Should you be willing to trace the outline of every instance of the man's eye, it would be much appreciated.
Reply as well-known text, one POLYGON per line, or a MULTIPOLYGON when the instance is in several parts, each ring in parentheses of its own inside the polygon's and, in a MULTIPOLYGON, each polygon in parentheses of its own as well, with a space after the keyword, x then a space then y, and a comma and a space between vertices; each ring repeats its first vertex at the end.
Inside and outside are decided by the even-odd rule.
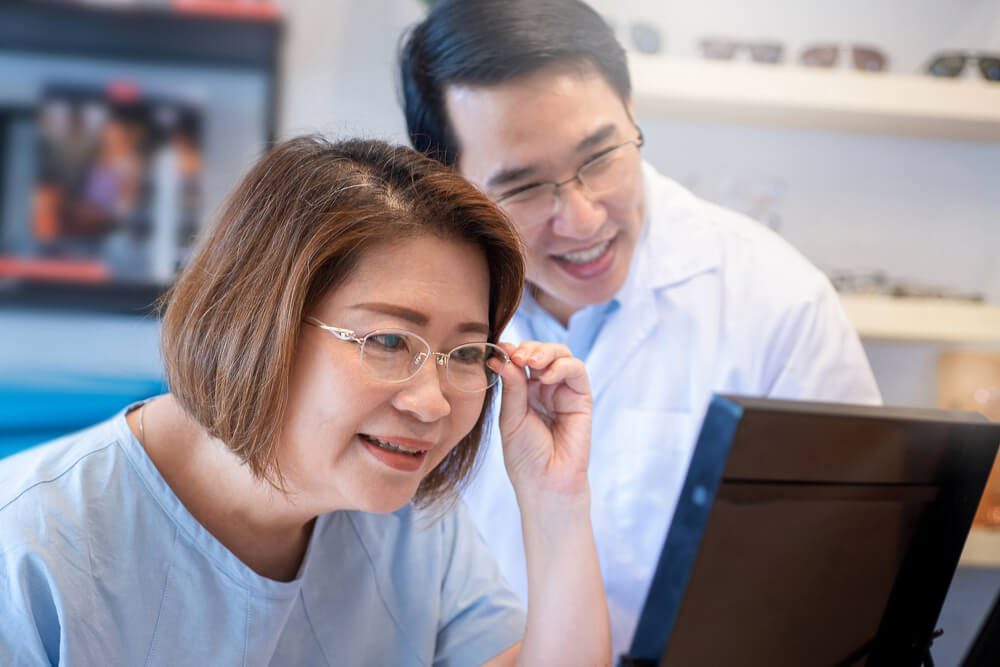
POLYGON ((613 148, 600 153, 599 153, 592 157, 581 167, 581 171, 594 172, 599 171, 613 162, 614 155, 618 152, 613 148))
POLYGON ((504 201, 508 202, 515 201, 524 201, 541 194, 548 188, 548 184, 542 183, 535 183, 515 188, 508 191, 496 199, 499 201, 504 201))

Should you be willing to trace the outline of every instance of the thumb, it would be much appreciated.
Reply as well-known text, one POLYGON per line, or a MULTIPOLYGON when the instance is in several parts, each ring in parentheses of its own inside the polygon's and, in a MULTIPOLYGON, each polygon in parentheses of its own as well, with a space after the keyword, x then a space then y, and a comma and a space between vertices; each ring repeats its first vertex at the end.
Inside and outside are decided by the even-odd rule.
MULTIPOLYGON (((501 402, 499 418, 499 424, 502 434, 507 434, 515 430, 524 421, 528 408, 528 380, 524 370, 512 361, 500 372, 501 384, 501 402)), ((501 346, 509 355, 517 348, 509 343, 501 343, 501 346)))

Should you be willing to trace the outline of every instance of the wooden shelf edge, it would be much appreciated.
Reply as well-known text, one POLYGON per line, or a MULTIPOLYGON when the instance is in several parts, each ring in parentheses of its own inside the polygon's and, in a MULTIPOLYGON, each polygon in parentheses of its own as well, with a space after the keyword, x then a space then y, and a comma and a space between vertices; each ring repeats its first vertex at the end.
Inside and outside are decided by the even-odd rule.
POLYGON ((895 341, 1000 344, 1000 306, 989 304, 943 299, 917 298, 896 298, 886 296, 841 294, 841 303, 862 339, 895 341))
POLYGON ((851 70, 825 70, 794 65, 768 65, 673 59, 666 56, 632 56, 630 62, 637 113, 693 120, 800 127, 982 141, 1000 141, 1000 84, 965 79, 944 80, 924 75, 856 72, 851 70))

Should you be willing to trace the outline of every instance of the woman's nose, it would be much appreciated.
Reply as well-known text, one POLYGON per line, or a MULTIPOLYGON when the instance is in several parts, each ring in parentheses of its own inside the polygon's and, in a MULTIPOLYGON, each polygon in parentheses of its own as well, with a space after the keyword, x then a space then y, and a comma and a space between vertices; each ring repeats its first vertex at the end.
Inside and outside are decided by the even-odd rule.
POLYGON ((436 355, 432 355, 418 372, 409 380, 401 385, 393 399, 393 404, 395 408, 411 414, 423 422, 433 422, 441 419, 449 415, 451 411, 451 405, 444 393, 444 379, 445 368, 439 364, 436 355))

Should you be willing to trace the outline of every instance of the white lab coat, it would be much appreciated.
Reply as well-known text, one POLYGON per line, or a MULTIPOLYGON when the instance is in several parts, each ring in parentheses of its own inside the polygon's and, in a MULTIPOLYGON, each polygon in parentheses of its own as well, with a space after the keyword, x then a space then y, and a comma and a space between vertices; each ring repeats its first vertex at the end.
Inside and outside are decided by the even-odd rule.
MULTIPOLYGON (((872 404, 881 402, 879 392, 857 335, 847 319, 827 278, 779 236, 752 220, 699 199, 646 164, 643 168, 648 218, 628 278, 618 298, 620 304, 601 327, 586 363, 595 399, 590 473, 593 523, 611 614, 615 655, 627 650, 671 519, 705 409, 712 392, 872 404)), ((513 589, 526 600, 526 579, 519 513, 503 464, 499 437, 494 429, 484 451, 481 468, 463 496, 478 527, 513 589)), ((501 338, 513 342, 533 338, 529 321, 519 312, 501 338)))

